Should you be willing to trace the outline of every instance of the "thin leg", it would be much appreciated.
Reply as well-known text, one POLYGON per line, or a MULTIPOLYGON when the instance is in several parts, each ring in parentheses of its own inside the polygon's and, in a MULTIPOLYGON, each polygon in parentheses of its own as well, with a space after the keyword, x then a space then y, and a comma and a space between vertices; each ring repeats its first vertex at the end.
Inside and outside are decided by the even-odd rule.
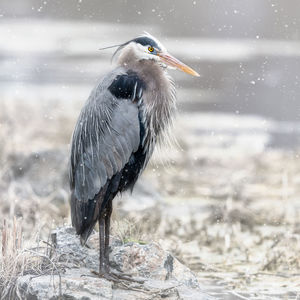
POLYGON ((109 269, 109 245, 110 227, 110 220, 112 212, 112 201, 109 201, 107 204, 106 208, 105 221, 105 262, 107 269, 108 271, 109 269))
POLYGON ((105 242, 104 244, 105 238, 105 222, 104 218, 100 216, 98 222, 99 220, 99 247, 100 251, 99 262, 99 274, 103 274, 106 273, 107 269, 105 267, 105 242))
POLYGON ((98 220, 99 224, 99 247, 100 251, 99 262, 99 276, 112 281, 119 282, 125 280, 139 283, 143 283, 145 281, 137 279, 133 279, 128 275, 117 272, 110 270, 109 263, 109 235, 110 219, 112 211, 112 203, 110 202, 107 207, 104 215, 100 215, 98 220))

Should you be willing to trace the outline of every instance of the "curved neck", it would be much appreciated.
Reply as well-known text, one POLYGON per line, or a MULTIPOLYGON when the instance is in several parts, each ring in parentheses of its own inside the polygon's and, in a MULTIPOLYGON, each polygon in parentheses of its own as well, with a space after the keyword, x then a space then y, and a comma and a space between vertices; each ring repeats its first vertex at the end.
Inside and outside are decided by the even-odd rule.
POLYGON ((131 70, 138 74, 150 89, 164 89, 162 83, 165 83, 165 79, 167 78, 166 72, 164 70, 159 64, 157 60, 147 58, 143 59, 140 58, 134 45, 128 44, 122 51, 120 55, 117 60, 117 64, 123 67, 128 70, 131 70))
POLYGON ((146 87, 143 93, 143 101, 145 108, 145 113, 150 127, 153 131, 151 133, 155 138, 161 136, 160 133, 165 132, 165 130, 172 122, 172 118, 176 109, 176 102, 175 87, 172 79, 160 65, 158 61, 150 59, 139 59, 134 46, 128 45, 122 51, 116 62, 126 70, 130 70, 135 72, 145 84, 146 87))

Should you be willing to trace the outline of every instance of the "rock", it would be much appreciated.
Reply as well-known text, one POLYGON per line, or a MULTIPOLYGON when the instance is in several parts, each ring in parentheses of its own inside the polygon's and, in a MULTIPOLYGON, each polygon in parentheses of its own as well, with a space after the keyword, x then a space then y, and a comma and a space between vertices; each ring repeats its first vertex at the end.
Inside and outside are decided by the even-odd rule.
POLYGON ((91 277, 82 277, 81 270, 79 269, 71 269, 66 271, 60 279, 59 276, 46 275, 38 277, 27 275, 18 279, 18 293, 21 295, 21 299, 34 299, 38 300, 55 299, 69 299, 67 300, 76 299, 112 299, 112 283, 104 279, 91 277), (59 298, 60 294, 62 298, 59 298))
MULTIPOLYGON (((29 184, 34 194, 40 197, 46 197, 52 194, 56 191, 66 191, 68 188, 68 171, 67 167, 68 163, 68 155, 66 150, 48 150, 25 155, 21 153, 10 155, 7 160, 7 172, 4 173, 3 180, 8 184, 12 182, 19 182, 24 185, 29 184)), ((21 196, 26 191, 22 191, 21 196)), ((29 196, 25 194, 24 197, 29 196)))
POLYGON ((174 279, 180 283, 192 288, 197 288, 199 285, 197 279, 189 269, 183 265, 173 256, 169 253, 165 251, 157 244, 153 243, 146 245, 142 245, 135 243, 128 243, 118 247, 114 247, 110 257, 111 265, 118 270, 133 276, 153 279, 163 281, 171 279, 174 279))
MULTIPOLYGON (((16 285, 16 294, 22 299, 33 299, 37 300, 52 299, 78 299, 82 300, 97 299, 120 299, 124 300, 139 299, 215 299, 202 291, 196 277, 187 267, 183 265, 171 254, 163 250, 157 243, 142 245, 133 242, 122 245, 114 242, 110 257, 112 267, 134 277, 143 278, 144 283, 114 284, 93 274, 91 270, 98 271, 98 248, 89 248, 81 246, 73 228, 69 227, 62 227, 52 233, 53 250, 48 260, 52 262, 51 273, 47 267, 43 275, 38 276, 31 274, 18 277, 16 285)), ((91 244, 97 244, 97 234, 93 234, 91 244)))

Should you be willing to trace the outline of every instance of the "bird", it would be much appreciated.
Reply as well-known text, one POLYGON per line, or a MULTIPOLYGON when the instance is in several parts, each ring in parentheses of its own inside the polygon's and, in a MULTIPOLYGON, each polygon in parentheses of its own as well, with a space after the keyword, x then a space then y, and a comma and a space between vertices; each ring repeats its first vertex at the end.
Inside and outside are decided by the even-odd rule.
POLYGON ((167 133, 172 124, 176 108, 176 94, 174 81, 167 72, 169 68, 178 69, 191 75, 199 77, 197 72, 171 55, 158 39, 148 33, 145 33, 124 43, 102 49, 117 47, 112 57, 116 63, 116 67, 101 78, 89 96, 80 113, 72 137, 69 164, 69 179, 71 194, 70 200, 72 225, 80 237, 81 244, 84 245, 98 221, 99 227, 99 276, 111 280, 122 278, 121 274, 115 274, 109 265, 109 247, 110 223, 113 206, 112 202, 117 194, 132 189, 148 163, 156 145, 164 142, 167 133))

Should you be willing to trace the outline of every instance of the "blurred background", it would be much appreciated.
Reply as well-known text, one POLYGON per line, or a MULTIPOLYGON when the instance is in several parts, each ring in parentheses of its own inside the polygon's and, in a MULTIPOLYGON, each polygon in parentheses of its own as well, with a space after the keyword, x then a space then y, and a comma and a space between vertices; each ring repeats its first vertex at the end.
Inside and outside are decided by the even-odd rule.
POLYGON ((110 62, 112 50, 98 51, 99 48, 124 42, 146 31, 157 37, 173 55, 200 72, 201 78, 192 78, 178 71, 168 71, 176 81, 178 97, 178 114, 174 131, 179 143, 178 149, 168 149, 168 155, 153 159, 132 197, 124 197, 118 201, 115 219, 143 224, 141 231, 150 239, 158 240, 164 247, 174 253, 198 274, 200 280, 242 291, 256 299, 295 298, 300 288, 300 201, 300 169, 299 158, 300 134, 300 74, 300 2, 296 0, 286 1, 237 0, 153 1, 52 0, 0 0, 0 198, 2 219, 22 218, 25 238, 29 239, 35 230, 43 237, 48 235, 51 228, 69 222, 67 165, 69 141, 80 109, 99 77, 113 67, 110 62), (154 217, 150 212, 155 207, 160 212, 154 217))

